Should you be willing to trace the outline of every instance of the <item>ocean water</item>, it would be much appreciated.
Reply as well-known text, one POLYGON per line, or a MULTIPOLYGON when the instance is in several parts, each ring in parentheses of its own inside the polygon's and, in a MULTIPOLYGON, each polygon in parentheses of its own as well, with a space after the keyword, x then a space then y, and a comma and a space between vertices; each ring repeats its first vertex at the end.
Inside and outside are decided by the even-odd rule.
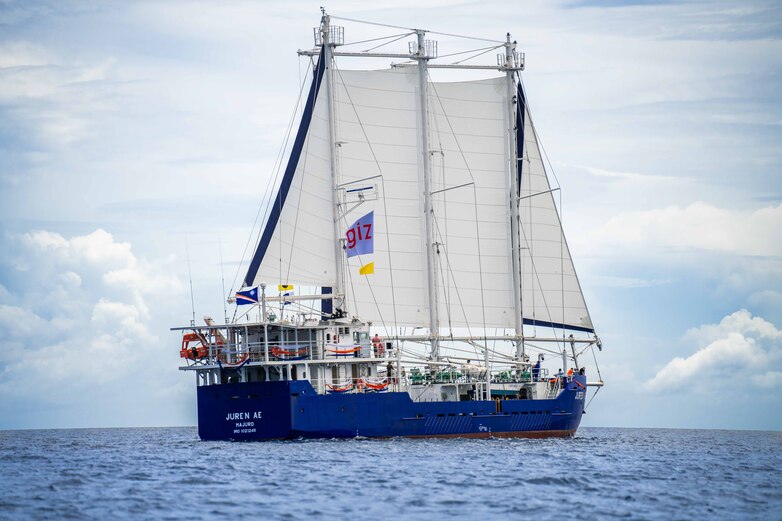
POLYGON ((140 428, 18 431, 0 431, 0 519, 331 519, 336 520, 427 519, 704 519, 782 519, 782 432, 687 430, 582 428, 573 439, 526 440, 522 439, 446 439, 328 440, 240 443, 199 441, 195 428, 140 428))

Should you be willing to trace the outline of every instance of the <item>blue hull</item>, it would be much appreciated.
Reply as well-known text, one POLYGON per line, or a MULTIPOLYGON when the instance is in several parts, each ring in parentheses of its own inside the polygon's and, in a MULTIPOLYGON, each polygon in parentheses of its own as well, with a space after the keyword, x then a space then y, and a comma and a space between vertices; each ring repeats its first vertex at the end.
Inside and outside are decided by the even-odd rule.
POLYGON ((308 381, 250 382, 197 387, 199 435, 203 440, 256 440, 310 438, 387 437, 544 437, 573 435, 579 425, 584 407, 585 376, 576 376, 554 400, 519 400, 440 402, 413 402, 405 392, 318 395, 308 381))

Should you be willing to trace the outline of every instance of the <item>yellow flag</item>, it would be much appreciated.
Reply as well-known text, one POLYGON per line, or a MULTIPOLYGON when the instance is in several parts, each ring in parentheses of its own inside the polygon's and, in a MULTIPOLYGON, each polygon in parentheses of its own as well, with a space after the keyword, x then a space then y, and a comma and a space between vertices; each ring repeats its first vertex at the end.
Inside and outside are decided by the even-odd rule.
POLYGON ((289 291, 294 289, 294 285, 291 285, 282 284, 278 285, 278 291, 280 292, 289 291))
POLYGON ((374 272, 374 262, 369 262, 371 263, 366 264, 359 269, 359 274, 362 275, 366 275, 373 274, 374 272))

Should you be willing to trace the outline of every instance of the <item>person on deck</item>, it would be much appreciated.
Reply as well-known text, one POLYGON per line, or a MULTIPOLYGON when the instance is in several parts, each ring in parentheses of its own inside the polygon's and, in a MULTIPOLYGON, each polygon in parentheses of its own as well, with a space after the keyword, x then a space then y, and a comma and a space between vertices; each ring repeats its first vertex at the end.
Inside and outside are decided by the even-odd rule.
POLYGON ((541 357, 539 354, 536 364, 533 366, 532 371, 532 379, 534 382, 538 381, 541 367, 541 357))
POLYGON ((381 337, 376 333, 372 340, 373 347, 375 356, 382 358, 384 355, 384 351, 385 351, 383 343, 381 337))

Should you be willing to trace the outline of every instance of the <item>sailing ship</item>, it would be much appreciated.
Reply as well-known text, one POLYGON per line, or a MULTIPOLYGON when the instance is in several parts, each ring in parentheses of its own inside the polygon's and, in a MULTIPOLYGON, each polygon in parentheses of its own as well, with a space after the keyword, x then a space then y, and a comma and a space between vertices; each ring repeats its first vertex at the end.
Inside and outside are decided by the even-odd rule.
POLYGON ((182 326, 181 369, 196 374, 199 436, 205 440, 248 440, 363 437, 571 437, 579 427, 590 387, 602 387, 602 379, 586 380, 598 366, 584 366, 585 352, 600 348, 563 233, 556 202, 520 75, 525 62, 510 34, 473 54, 482 55, 498 49, 496 64, 442 63, 431 31, 412 29, 384 40, 389 44, 408 37, 408 52, 345 51, 344 28, 323 10, 320 25, 314 29, 315 47, 298 53, 310 60, 297 111, 300 116, 285 168, 274 178, 255 249, 240 287, 228 301, 236 305, 233 318, 220 325, 205 316, 205 325, 182 326), (398 60, 382 70, 349 70, 337 66, 338 61, 365 57, 398 60), (454 69, 464 73, 494 71, 492 78, 464 81, 433 81, 433 70, 454 69))

